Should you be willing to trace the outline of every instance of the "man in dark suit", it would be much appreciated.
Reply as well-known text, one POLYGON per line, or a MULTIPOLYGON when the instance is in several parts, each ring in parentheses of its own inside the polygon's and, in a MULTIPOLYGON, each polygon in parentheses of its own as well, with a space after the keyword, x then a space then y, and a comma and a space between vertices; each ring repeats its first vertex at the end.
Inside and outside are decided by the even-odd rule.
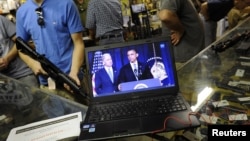
POLYGON ((95 90, 98 96, 99 95, 105 94, 112 93, 116 92, 118 88, 117 87, 117 82, 118 72, 114 69, 116 68, 112 67, 113 64, 111 56, 109 53, 105 53, 104 55, 103 53, 102 59, 104 67, 105 68, 103 68, 99 70, 95 73, 95 81, 94 79, 95 85, 95 90))
POLYGON ((119 79, 118 84, 125 82, 135 81, 147 79, 153 78, 153 75, 151 74, 149 66, 146 64, 138 61, 137 59, 139 55, 135 49, 131 49, 127 51, 127 55, 128 57, 129 63, 123 66, 120 71, 119 75, 119 79))

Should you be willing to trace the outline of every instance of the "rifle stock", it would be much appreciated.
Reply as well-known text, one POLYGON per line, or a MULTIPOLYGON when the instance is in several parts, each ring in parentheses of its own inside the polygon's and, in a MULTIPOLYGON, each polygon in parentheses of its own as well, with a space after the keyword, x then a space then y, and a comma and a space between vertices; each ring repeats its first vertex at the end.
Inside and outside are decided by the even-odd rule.
POLYGON ((63 88, 63 84, 66 83, 74 93, 84 96, 84 98, 88 98, 86 94, 83 92, 83 88, 77 85, 75 81, 68 76, 68 75, 63 72, 49 60, 43 55, 42 55, 38 53, 27 44, 22 38, 18 37, 17 36, 16 43, 17 49, 23 53, 40 62, 43 69, 47 72, 50 77, 56 81, 56 83, 60 84, 63 88))

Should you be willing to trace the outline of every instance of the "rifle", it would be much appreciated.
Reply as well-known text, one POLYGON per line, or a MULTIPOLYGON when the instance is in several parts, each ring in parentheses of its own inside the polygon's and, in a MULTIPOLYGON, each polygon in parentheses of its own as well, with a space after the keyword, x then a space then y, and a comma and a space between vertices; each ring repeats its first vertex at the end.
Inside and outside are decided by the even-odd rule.
POLYGON ((88 97, 83 91, 83 88, 77 85, 75 81, 66 74, 63 72, 49 60, 43 55, 42 55, 38 53, 27 44, 22 38, 18 37, 17 36, 16 43, 17 49, 23 53, 40 62, 43 69, 47 72, 50 77, 62 86, 65 82, 68 85, 73 92, 81 95, 85 98, 89 98, 88 97))
POLYGON ((250 31, 246 31, 248 30, 244 31, 243 33, 239 33, 222 42, 219 42, 218 44, 210 46, 212 47, 212 51, 213 49, 216 53, 218 52, 222 52, 238 43, 238 42, 249 38, 250 34, 250 31))

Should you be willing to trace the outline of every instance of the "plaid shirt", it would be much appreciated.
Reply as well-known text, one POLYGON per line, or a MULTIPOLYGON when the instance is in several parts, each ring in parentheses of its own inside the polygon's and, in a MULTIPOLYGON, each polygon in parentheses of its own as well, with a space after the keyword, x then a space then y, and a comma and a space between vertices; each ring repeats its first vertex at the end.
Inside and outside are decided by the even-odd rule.
POLYGON ((123 28, 123 18, 122 13, 121 4, 119 0, 90 0, 88 6, 87 13, 86 28, 89 29, 95 29, 96 31, 96 38, 97 38, 104 35, 108 33, 112 33, 112 31, 116 31, 114 30, 121 31, 123 28))

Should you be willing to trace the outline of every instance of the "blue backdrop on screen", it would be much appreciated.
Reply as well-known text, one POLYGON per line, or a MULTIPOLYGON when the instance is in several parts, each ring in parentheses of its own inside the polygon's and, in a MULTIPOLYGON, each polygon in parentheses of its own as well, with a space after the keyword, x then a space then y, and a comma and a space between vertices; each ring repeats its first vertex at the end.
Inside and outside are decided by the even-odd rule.
MULTIPOLYGON (((100 53, 102 54, 106 53, 110 53, 113 61, 113 67, 115 67, 118 72, 121 68, 121 67, 130 62, 129 61, 127 55, 127 51, 130 49, 136 49, 139 55, 138 57, 138 61, 146 63, 148 63, 151 68, 155 61, 161 62, 164 64, 166 72, 168 76, 169 83, 171 84, 175 84, 173 77, 174 74, 171 69, 168 69, 173 66, 170 57, 170 53, 168 49, 168 45, 165 41, 160 43, 155 43, 153 47, 153 44, 144 44, 133 46, 128 46, 120 48, 116 48, 110 49, 100 50, 100 53)), ((98 62, 96 62, 97 55, 96 57, 96 51, 94 52, 89 52, 88 56, 90 72, 94 73, 98 68, 93 67, 93 66, 97 66, 93 64, 98 62)), ((101 59, 101 56, 99 53, 100 57, 101 59)), ((99 63, 101 63, 100 60, 99 63)))

